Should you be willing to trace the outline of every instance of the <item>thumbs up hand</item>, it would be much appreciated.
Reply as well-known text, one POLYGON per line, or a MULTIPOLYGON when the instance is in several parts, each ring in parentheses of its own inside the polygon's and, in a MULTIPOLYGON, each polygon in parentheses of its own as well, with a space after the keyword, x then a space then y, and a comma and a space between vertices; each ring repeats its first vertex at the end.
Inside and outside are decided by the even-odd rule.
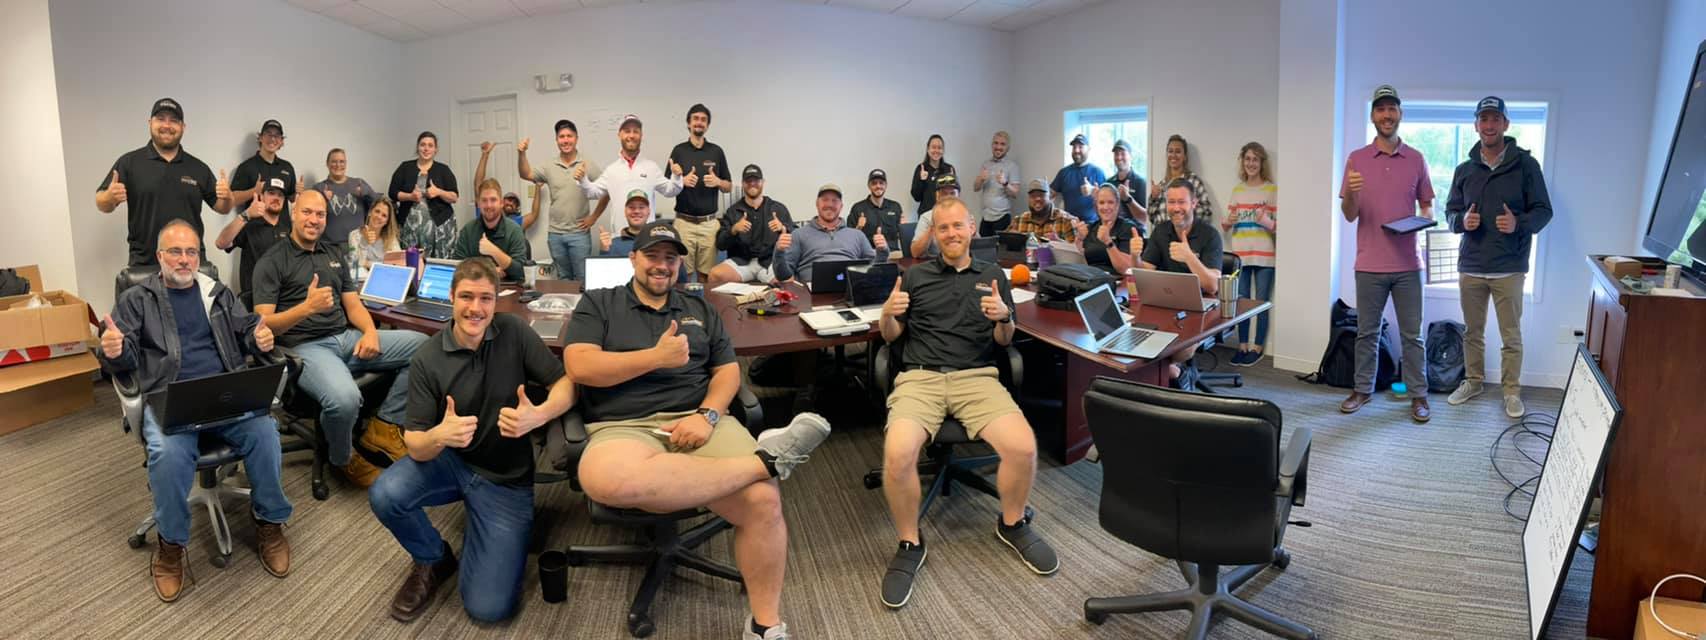
POLYGON ((504 437, 515 438, 522 437, 545 422, 548 417, 545 412, 532 403, 526 393, 525 385, 517 385, 518 403, 516 407, 506 407, 499 409, 498 424, 501 433, 504 437))
POLYGON ((1475 231, 1480 227, 1481 221, 1481 217, 1477 209, 1477 205, 1471 204, 1464 217, 1463 222, 1464 228, 1468 231, 1475 231))
POLYGON ((300 176, 298 176, 295 183, 295 189, 293 193, 299 195, 308 190, 304 179, 300 176))
POLYGON ((438 188, 434 182, 429 180, 426 194, 428 198, 441 198, 444 192, 442 189, 438 188))
POLYGON ((675 368, 684 366, 689 362, 690 356, 689 344, 686 336, 677 334, 678 326, 676 320, 671 320, 669 327, 662 333, 653 349, 656 359, 654 369, 675 368))
POLYGON ((1080 191, 1081 195, 1088 196, 1092 194, 1094 190, 1094 187, 1091 183, 1088 177, 1084 178, 1080 187, 1080 191))
POLYGON ((998 280, 992 279, 989 285, 989 293, 980 299, 980 308, 986 318, 994 322, 999 322, 1005 319, 1010 315, 1011 311, 1000 296, 998 280))
MULTIPOLYGON (((699 183, 699 177, 696 175, 697 167, 690 169, 687 174, 683 176, 683 187, 690 188, 696 187, 699 183)), ((672 163, 673 168, 679 169, 679 166, 672 163)))
POLYGON ((709 171, 701 180, 705 187, 720 189, 724 183, 722 179, 712 171, 709 171))
POLYGON ((308 287, 307 296, 304 302, 313 313, 322 313, 332 309, 334 301, 331 286, 323 287, 319 285, 318 273, 314 274, 308 287))
POLYGON ((894 287, 889 296, 885 301, 882 310, 883 318, 894 318, 905 314, 909 308, 910 300, 909 294, 901 289, 902 280, 897 277, 894 287))
POLYGON ((264 217, 265 210, 266 206, 261 197, 256 197, 251 199, 249 204, 244 213, 247 219, 253 220, 264 217))
POLYGON ((1345 186, 1348 192, 1353 193, 1358 193, 1362 190, 1364 182, 1362 174, 1354 169, 1347 172, 1345 180, 1345 186))
MULTIPOLYGON (((874 247, 878 252, 886 253, 888 250, 888 244, 880 228, 876 230, 872 240, 874 247)), ((862 218, 860 222, 864 222, 862 218)))
POLYGON ((254 332, 255 342, 260 351, 264 353, 272 351, 274 344, 274 336, 270 328, 264 321, 257 322, 254 332))
POLYGON ((430 431, 439 445, 446 447, 463 448, 470 445, 478 425, 478 416, 467 416, 457 415, 454 398, 447 395, 445 412, 440 424, 430 431))
POLYGON ((1513 211, 1506 205, 1504 205, 1502 214, 1496 217, 1495 222, 1496 227, 1501 233, 1510 234, 1515 232, 1517 228, 1517 218, 1513 211))
POLYGON ((483 141, 480 146, 481 151, 482 155, 486 155, 490 153, 493 147, 492 143, 488 141, 483 141))
POLYGON ((521 154, 525 154, 530 146, 530 138, 524 138, 517 143, 517 151, 521 154))
POLYGON ((577 161, 574 165, 573 179, 578 182, 584 179, 587 172, 585 161, 577 161))
POLYGON ((791 245, 791 233, 786 230, 783 230, 778 237, 774 249, 775 252, 786 252, 791 245))
POLYGON ((919 170, 918 174, 919 180, 928 180, 929 177, 927 169, 925 165, 921 163, 919 166, 919 170))
POLYGON ((100 337, 103 354, 109 359, 116 359, 122 355, 124 344, 124 333, 118 329, 110 314, 104 317, 103 323, 105 327, 100 337))
POLYGON ((1165 187, 1161 181, 1155 181, 1151 183, 1150 198, 1153 199, 1162 195, 1165 191, 1165 187))
POLYGON ((669 162, 670 175, 683 176, 685 172, 681 169, 683 168, 674 160, 672 158, 669 162))
POLYGON ((863 231, 867 223, 867 219, 871 216, 867 215, 859 215, 855 227, 863 231))
POLYGON ((221 170, 215 185, 216 200, 229 200, 232 196, 229 182, 226 170, 221 170))
POLYGON ((107 195, 115 204, 125 202, 127 198, 127 192, 125 186, 122 182, 118 171, 114 170, 110 181, 106 190, 107 195))
POLYGON ((610 250, 613 240, 612 236, 608 228, 599 230, 600 253, 605 253, 610 250))
POLYGON ((785 229, 785 225, 779 221, 779 214, 773 211, 771 220, 768 224, 768 228, 773 232, 782 233, 785 229))
POLYGON ((753 226, 751 222, 748 218, 747 213, 743 211, 740 214, 739 218, 732 228, 732 231, 737 234, 746 234, 753 226))
MULTIPOLYGON (((1088 224, 1075 216, 1070 216, 1070 223, 1074 233, 1074 239, 1081 243, 1089 234, 1088 224)), ((1102 226, 1103 228, 1110 226, 1108 221, 1103 221, 1102 226)))
POLYGON ((1186 242, 1172 242, 1169 246, 1169 257, 1176 262, 1188 264, 1197 259, 1195 254, 1186 242))

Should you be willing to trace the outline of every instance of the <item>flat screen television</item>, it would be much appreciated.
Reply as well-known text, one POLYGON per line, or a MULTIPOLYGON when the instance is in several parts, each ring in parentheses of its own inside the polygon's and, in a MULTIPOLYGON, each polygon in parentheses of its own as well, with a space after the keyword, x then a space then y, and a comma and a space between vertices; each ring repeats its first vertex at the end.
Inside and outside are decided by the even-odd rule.
POLYGON ((1682 265, 1702 277, 1706 277, 1706 63, 1706 42, 1702 42, 1697 51, 1680 115, 1643 244, 1645 249, 1670 262, 1682 265))

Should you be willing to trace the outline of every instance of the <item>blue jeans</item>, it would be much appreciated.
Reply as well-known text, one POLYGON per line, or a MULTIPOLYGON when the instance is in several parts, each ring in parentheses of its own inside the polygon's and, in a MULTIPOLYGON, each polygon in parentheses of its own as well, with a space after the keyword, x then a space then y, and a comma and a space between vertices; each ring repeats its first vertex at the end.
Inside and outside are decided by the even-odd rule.
POLYGON ((408 388, 408 365, 418 345, 427 339, 426 335, 411 331, 379 330, 380 354, 365 361, 354 356, 354 349, 363 334, 355 329, 346 329, 343 333, 297 344, 293 350, 305 362, 299 388, 318 402, 322 409, 318 422, 328 442, 328 459, 333 465, 342 466, 349 462, 353 452, 352 437, 363 399, 361 391, 354 382, 354 374, 378 371, 400 370, 377 414, 380 419, 393 424, 403 424, 408 388))
MULTIPOLYGON (((1239 297, 1265 301, 1270 301, 1273 289, 1274 267, 1245 266, 1238 285, 1239 297)), ((1251 344, 1265 348, 1269 324, 1268 312, 1264 311, 1251 320, 1238 324, 1238 333, 1240 344, 1251 344), (1249 338, 1249 328, 1253 322, 1256 326, 1256 336, 1253 344, 1249 338)))
POLYGON ((557 279, 566 280, 584 280, 585 272, 585 260, 592 254, 593 240, 589 232, 560 233, 553 232, 548 234, 548 243, 557 279))
MULTIPOLYGON (((154 501, 154 515, 159 538, 168 543, 183 545, 189 539, 190 519, 188 499, 196 474, 196 460, 199 455, 199 432, 165 435, 150 411, 144 411, 143 426, 149 481, 154 501)), ((294 509, 282 490, 280 465, 281 451, 276 421, 268 414, 203 432, 222 438, 241 455, 251 487, 251 502, 254 518, 273 523, 285 523, 294 509)))
POLYGON ((533 518, 533 487, 496 484, 472 471, 454 450, 447 449, 426 463, 406 456, 385 470, 368 492, 373 513, 406 550, 415 563, 433 563, 442 559, 445 543, 428 518, 423 507, 444 505, 460 500, 465 503, 466 515, 460 566, 459 588, 466 613, 476 621, 493 622, 511 618, 519 603, 533 518))
POLYGON ((1413 397, 1425 397, 1427 386, 1425 374, 1425 352, 1421 335, 1421 322, 1423 310, 1423 287, 1421 271, 1382 273, 1356 271, 1355 278, 1357 292, 1358 330, 1355 352, 1355 391, 1373 394, 1378 365, 1377 350, 1381 323, 1388 296, 1394 305, 1400 335, 1402 380, 1413 397))

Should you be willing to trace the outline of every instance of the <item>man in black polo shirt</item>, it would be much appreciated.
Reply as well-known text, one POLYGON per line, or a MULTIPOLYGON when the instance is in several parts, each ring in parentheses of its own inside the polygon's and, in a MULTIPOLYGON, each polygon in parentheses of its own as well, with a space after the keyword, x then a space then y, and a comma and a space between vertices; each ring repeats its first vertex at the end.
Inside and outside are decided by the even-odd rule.
POLYGON ((782 204, 763 194, 764 179, 761 167, 750 163, 742 171, 743 198, 733 203, 723 215, 716 236, 716 249, 727 252, 728 257, 711 271, 708 286, 712 288, 728 282, 759 282, 767 284, 778 281, 772 263, 778 256, 773 253, 782 232, 795 228, 789 210, 782 204))
MULTIPOLYGON (((263 123, 257 137, 257 152, 238 165, 231 175, 231 184, 234 206, 243 206, 262 193, 269 178, 279 178, 285 185, 285 197, 287 202, 294 200, 299 190, 306 190, 301 177, 290 162, 277 156, 284 143, 284 133, 280 121, 269 119, 263 123)), ((341 237, 336 239, 336 244, 344 241, 341 237)))
POLYGON ((223 175, 216 181, 209 167, 180 147, 185 127, 182 107, 174 99, 162 98, 153 103, 149 123, 150 143, 118 157, 98 188, 95 203, 101 213, 112 213, 121 203, 128 203, 128 265, 132 267, 153 267, 158 234, 170 220, 183 219, 190 223, 199 238, 205 233, 200 214, 203 201, 219 214, 229 213, 232 205, 230 188, 223 175))
POLYGON ((1133 249, 1140 254, 1138 268, 1192 274, 1196 276, 1200 287, 1206 296, 1215 296, 1218 291, 1223 249, 1221 235, 1208 221, 1199 219, 1194 214, 1196 204, 1190 182, 1177 179, 1167 185, 1165 193, 1167 211, 1171 224, 1158 225, 1151 231, 1148 241, 1133 249))
POLYGON ((407 453, 397 426, 403 422, 409 375, 407 364, 425 335, 413 331, 377 330, 353 283, 349 282, 343 259, 320 241, 326 222, 327 202, 319 192, 309 190, 297 198, 291 218, 292 230, 289 240, 266 253, 255 266, 253 308, 276 334, 278 343, 291 349, 305 363, 298 386, 321 406, 318 424, 328 443, 328 459, 353 483, 366 489, 381 472, 353 451, 353 432, 363 397, 352 376, 359 372, 400 370, 375 418, 370 421, 361 441, 365 447, 396 459, 407 453))
POLYGON ((875 236, 880 233, 885 236, 885 242, 892 247, 900 247, 902 209, 898 202, 886 199, 886 174, 881 168, 871 170, 868 177, 869 196, 852 205, 848 217, 848 225, 865 233, 869 241, 875 246, 875 236))
POLYGON ((460 568, 456 555, 430 522, 423 508, 462 500, 467 506, 463 533, 460 591, 466 613, 475 621, 494 622, 510 618, 519 603, 533 515, 534 455, 528 433, 565 412, 573 404, 573 386, 560 359, 551 353, 534 330, 516 315, 495 313, 500 275, 486 260, 465 260, 458 265, 451 282, 453 316, 449 326, 423 343, 411 361, 405 441, 409 454, 389 467, 368 492, 372 510, 414 561, 390 606, 391 616, 405 623, 419 616, 433 600, 436 589, 460 568), (535 405, 526 393, 528 383, 549 389, 545 402, 535 405))
POLYGON ((672 148, 665 177, 682 175, 683 187, 675 202, 675 228, 687 250, 687 266, 698 274, 699 281, 704 281, 716 266, 719 223, 717 215, 719 194, 732 191, 731 175, 722 147, 706 141, 705 136, 711 121, 711 113, 704 104, 695 104, 689 109, 686 120, 690 138, 672 148))
POLYGON ((252 279, 256 264, 272 247, 290 236, 291 228, 288 223, 281 223, 281 215, 285 205, 284 184, 280 178, 268 178, 261 196, 252 200, 244 215, 235 217, 221 232, 216 239, 216 247, 229 253, 235 249, 241 249, 239 274, 242 296, 246 305, 252 306, 252 279))
POLYGON ((488 178, 477 187, 478 215, 459 230, 451 252, 451 259, 460 260, 480 256, 490 259, 509 281, 522 281, 524 263, 529 260, 529 248, 522 229, 504 214, 501 188, 496 180, 488 178))
POLYGON ((1011 289, 999 264, 973 260, 968 247, 977 227, 966 204, 956 197, 940 197, 934 206, 932 233, 941 253, 906 270, 883 307, 879 325, 884 341, 903 344, 902 368, 887 402, 889 416, 884 445, 883 488, 899 538, 898 549, 882 580, 882 602, 894 609, 906 605, 927 552, 917 524, 921 492, 916 466, 920 450, 933 439, 947 415, 958 419, 969 436, 987 441, 1000 457, 997 481, 1002 507, 995 534, 1035 573, 1046 576, 1059 568, 1054 550, 1029 526, 1035 514, 1027 503, 1036 467, 1035 434, 1007 390, 999 382, 995 361, 999 349, 1011 343, 1014 332, 1011 289))
POLYGON ((705 506, 734 525, 735 559, 746 587, 752 616, 742 638, 765 640, 787 637, 779 612, 788 541, 777 479, 785 479, 829 434, 830 426, 820 415, 799 413, 788 427, 766 430, 755 439, 734 419, 721 416, 739 389, 741 375, 734 351, 715 307, 703 299, 672 290, 686 250, 669 224, 657 221, 642 228, 630 257, 635 275, 628 286, 586 292, 572 315, 564 357, 570 377, 583 388, 582 409, 590 436, 577 473, 587 497, 609 506, 663 513, 705 506))

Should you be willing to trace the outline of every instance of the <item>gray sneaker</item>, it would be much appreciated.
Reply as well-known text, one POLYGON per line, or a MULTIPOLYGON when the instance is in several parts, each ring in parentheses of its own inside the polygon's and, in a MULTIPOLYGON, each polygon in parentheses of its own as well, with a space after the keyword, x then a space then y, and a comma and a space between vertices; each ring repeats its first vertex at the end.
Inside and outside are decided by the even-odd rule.
POLYGON ((1515 419, 1520 419, 1525 415, 1526 409, 1524 404, 1519 395, 1504 395, 1504 409, 1508 417, 1515 419))
POLYGON ((788 632, 786 623, 778 624, 767 629, 765 633, 761 636, 755 633, 751 630, 753 621, 750 615, 744 628, 743 626, 742 640, 788 640, 792 637, 788 632))
POLYGON ((1479 395, 1483 392, 1483 383, 1467 380, 1460 383, 1456 389, 1452 391, 1447 400, 1450 405, 1461 405, 1479 395))
POLYGON ((927 548, 921 544, 914 544, 907 542, 901 542, 883 577, 881 585, 883 605, 897 609, 906 605, 912 594, 914 582, 927 556, 927 548))
POLYGON ((1020 559, 1034 572, 1040 575, 1048 575, 1057 571, 1059 566, 1057 555, 1050 545, 1039 536, 1030 525, 1035 511, 1027 505, 1022 519, 1012 528, 1004 526, 999 515, 996 536, 1019 555, 1020 559))
POLYGON ((809 412, 803 412, 796 415, 788 426, 764 431, 757 438, 758 448, 774 457, 774 465, 779 479, 787 480, 794 468, 809 459, 809 453, 825 441, 831 432, 830 423, 820 415, 809 412))

